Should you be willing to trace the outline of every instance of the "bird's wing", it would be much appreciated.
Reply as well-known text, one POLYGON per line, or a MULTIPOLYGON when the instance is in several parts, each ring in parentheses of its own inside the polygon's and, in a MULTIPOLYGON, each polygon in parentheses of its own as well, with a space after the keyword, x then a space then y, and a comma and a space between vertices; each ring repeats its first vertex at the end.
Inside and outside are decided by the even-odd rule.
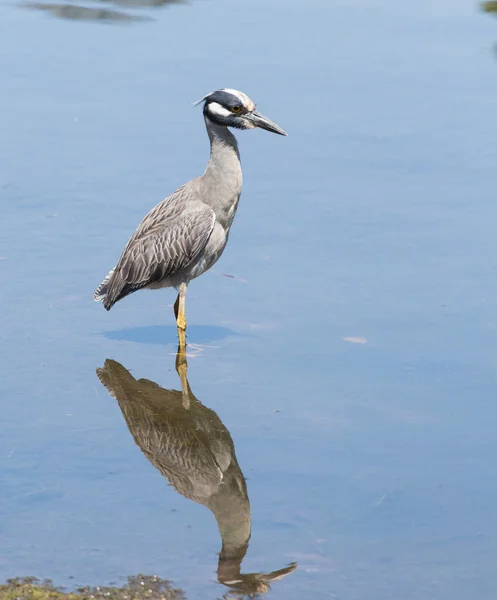
POLYGON ((151 229, 145 236, 141 236, 134 240, 120 258, 117 267, 124 281, 128 284, 141 286, 158 281, 181 271, 189 266, 198 256, 205 246, 212 232, 215 221, 214 212, 208 206, 199 204, 198 206, 191 207, 181 213, 151 229))
POLYGON ((198 180, 194 179, 185 184, 150 210, 140 223, 135 232, 128 242, 123 254, 133 242, 140 238, 144 237, 158 226, 174 220, 180 216, 198 193, 198 180))
POLYGON ((109 306, 128 294, 154 282, 158 282, 187 268, 196 260, 208 241, 215 224, 215 215, 212 209, 200 201, 187 201, 187 190, 184 186, 149 212, 127 244, 113 272, 106 289, 106 301, 109 306))

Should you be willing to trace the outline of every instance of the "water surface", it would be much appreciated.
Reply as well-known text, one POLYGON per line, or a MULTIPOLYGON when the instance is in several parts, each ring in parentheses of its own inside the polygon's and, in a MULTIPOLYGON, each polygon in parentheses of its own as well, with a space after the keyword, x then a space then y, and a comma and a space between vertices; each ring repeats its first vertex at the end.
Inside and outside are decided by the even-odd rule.
POLYGON ((256 0, 249 4, 215 0, 199 0, 188 4, 88 3, 83 8, 116 11, 140 20, 65 19, 51 10, 33 10, 5 0, 0 6, 0 53, 2 133, 0 144, 1 466, 2 477, 0 579, 21 575, 49 576, 62 585, 122 583, 128 574, 154 574, 172 581, 190 600, 222 597, 232 591, 217 580, 222 542, 213 512, 175 489, 135 442, 118 404, 95 375, 108 359, 165 390, 182 389, 175 368, 176 342, 170 292, 139 292, 106 312, 92 301, 93 290, 114 263, 128 237, 148 209, 188 179, 203 172, 208 150, 200 109, 189 104, 216 87, 236 87, 253 96, 262 111, 288 131, 288 139, 259 131, 238 133, 246 183, 227 251, 214 269, 191 285, 187 304, 190 350, 188 381, 198 402, 216 414, 231 440, 250 506, 251 537, 239 573, 274 573, 297 562, 296 570, 271 583, 270 598, 489 599, 496 598, 497 519, 495 509, 497 287, 495 103, 497 21, 463 0, 437 2, 256 0))

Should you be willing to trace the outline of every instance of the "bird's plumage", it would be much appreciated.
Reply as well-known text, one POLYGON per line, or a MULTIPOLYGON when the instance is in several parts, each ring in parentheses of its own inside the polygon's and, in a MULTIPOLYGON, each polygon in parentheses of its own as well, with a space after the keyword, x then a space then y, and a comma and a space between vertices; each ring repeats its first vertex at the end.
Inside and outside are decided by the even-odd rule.
POLYGON ((184 295, 189 281, 205 272, 218 260, 225 248, 241 194, 242 176, 237 141, 227 128, 249 129, 260 127, 282 135, 287 135, 279 126, 256 112, 254 102, 243 93, 229 88, 215 91, 203 98, 205 122, 211 145, 210 157, 204 174, 182 186, 148 213, 128 242, 116 265, 107 275, 95 292, 94 299, 102 302, 108 311, 117 301, 142 288, 176 287, 184 295))
POLYGON ((144 287, 158 285, 170 278, 174 286, 174 276, 188 269, 196 260, 204 249, 214 227, 215 213, 209 206, 200 201, 191 201, 185 211, 185 199, 193 193, 196 181, 194 180, 183 186, 149 212, 127 244, 116 266, 110 273, 108 277, 95 292, 95 299, 102 297, 105 308, 110 309, 113 304, 127 295, 144 287))

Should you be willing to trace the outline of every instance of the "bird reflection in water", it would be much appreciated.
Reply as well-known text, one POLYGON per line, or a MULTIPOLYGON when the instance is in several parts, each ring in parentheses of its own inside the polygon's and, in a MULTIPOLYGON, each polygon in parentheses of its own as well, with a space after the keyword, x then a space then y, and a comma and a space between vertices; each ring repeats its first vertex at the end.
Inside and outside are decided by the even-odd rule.
POLYGON ((117 401, 135 442, 149 460, 181 495, 209 508, 216 518, 222 542, 217 571, 218 581, 230 588, 230 593, 224 598, 251 597, 269 592, 271 582, 281 579, 296 569, 296 563, 273 572, 241 573, 241 564, 247 551, 251 533, 251 514, 246 482, 236 457, 234 444, 229 432, 214 411, 204 406, 192 393, 187 377, 187 365, 185 355, 178 352, 176 359, 176 367, 181 383, 181 391, 163 389, 155 382, 145 379, 136 379, 118 362, 108 359, 102 368, 97 369, 97 374, 101 382, 117 401))
POLYGON ((95 0, 101 4, 111 5, 111 8, 102 8, 71 3, 27 2, 20 5, 25 8, 42 11, 62 19, 85 21, 97 21, 105 23, 118 23, 151 21, 155 20, 150 16, 133 14, 114 9, 113 6, 130 9, 141 8, 149 8, 153 9, 178 4, 185 4, 185 0, 95 0))
POLYGON ((97 8, 71 4, 44 3, 38 2, 31 2, 23 5, 25 8, 42 11, 62 19, 85 21, 117 22, 122 23, 126 22, 143 21, 151 20, 149 17, 129 14, 115 10, 97 8))

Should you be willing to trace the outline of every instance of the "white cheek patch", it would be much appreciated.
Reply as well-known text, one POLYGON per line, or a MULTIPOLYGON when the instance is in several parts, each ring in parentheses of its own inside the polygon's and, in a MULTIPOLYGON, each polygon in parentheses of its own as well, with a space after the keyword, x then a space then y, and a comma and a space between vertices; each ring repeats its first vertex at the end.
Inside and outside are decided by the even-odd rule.
POLYGON ((227 109, 218 103, 214 102, 210 102, 207 107, 207 111, 214 115, 218 116, 225 117, 231 116, 232 113, 227 109))

